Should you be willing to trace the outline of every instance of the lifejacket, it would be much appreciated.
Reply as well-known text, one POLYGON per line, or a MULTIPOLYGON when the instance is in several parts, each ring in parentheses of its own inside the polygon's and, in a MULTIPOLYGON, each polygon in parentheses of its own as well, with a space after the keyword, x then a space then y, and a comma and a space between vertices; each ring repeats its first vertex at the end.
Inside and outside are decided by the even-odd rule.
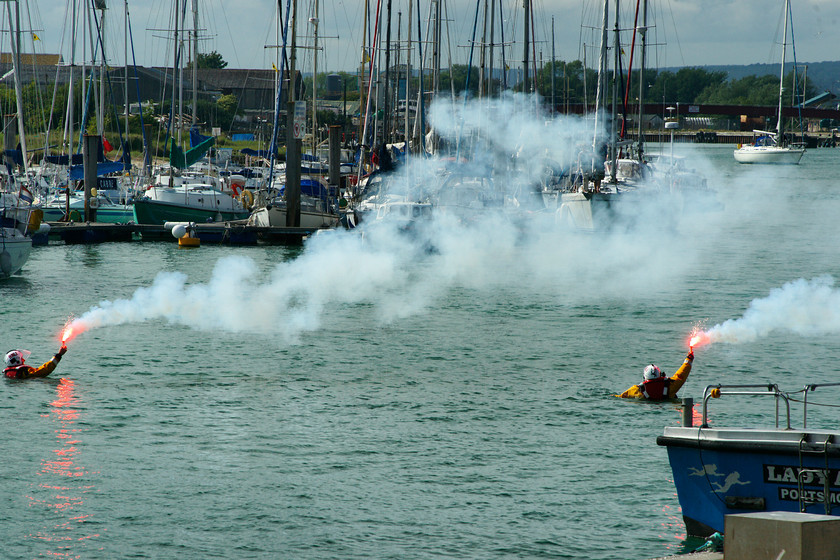
POLYGON ((667 377, 661 377, 644 381, 640 387, 642 392, 646 399, 655 401, 659 401, 668 398, 668 389, 671 382, 671 379, 667 377))
POLYGON ((24 364, 19 366, 12 366, 5 368, 4 373, 5 377, 12 379, 21 379, 25 378, 30 374, 33 369, 32 367, 24 364))

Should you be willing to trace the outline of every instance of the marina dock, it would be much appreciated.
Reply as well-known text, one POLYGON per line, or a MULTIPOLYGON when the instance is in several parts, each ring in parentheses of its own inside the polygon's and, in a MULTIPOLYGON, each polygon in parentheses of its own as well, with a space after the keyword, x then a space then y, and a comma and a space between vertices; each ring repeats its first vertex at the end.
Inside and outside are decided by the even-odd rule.
MULTIPOLYGON (((148 241, 177 240, 173 235, 170 228, 160 225, 127 223, 123 224, 90 222, 48 222, 50 229, 48 236, 51 241, 62 241, 67 244, 85 244, 107 242, 148 241)), ((261 243, 298 244, 325 228, 279 227, 262 227, 249 225, 244 221, 229 221, 227 222, 197 223, 192 226, 194 237, 198 237, 203 243, 237 245, 254 245, 261 243)), ((45 244, 49 242, 43 235, 40 244, 45 244)))

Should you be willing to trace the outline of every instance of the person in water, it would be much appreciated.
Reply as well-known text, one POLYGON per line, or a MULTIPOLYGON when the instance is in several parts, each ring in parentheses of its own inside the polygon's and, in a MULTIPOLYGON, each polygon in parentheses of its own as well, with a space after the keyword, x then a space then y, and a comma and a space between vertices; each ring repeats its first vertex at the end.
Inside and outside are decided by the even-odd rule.
POLYGON ((651 364, 645 367, 643 373, 643 380, 641 384, 632 386, 618 396, 624 398, 633 398, 657 401, 675 398, 679 390, 685 383, 690 373, 694 357, 693 351, 690 350, 681 366, 672 377, 666 377, 658 366, 651 364))
POLYGON ((67 350, 66 344, 62 344, 60 350, 49 360, 36 369, 24 363, 31 353, 26 350, 11 350, 5 354, 5 368, 4 373, 6 378, 13 379, 23 379, 45 377, 52 373, 67 350))

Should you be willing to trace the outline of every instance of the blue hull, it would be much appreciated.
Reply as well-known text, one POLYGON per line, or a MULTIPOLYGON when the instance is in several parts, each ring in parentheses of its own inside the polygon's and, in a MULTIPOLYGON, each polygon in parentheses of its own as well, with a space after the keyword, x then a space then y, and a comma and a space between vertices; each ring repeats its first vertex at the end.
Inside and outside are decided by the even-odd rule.
POLYGON ((715 532, 724 532, 724 515, 762 511, 785 511, 830 514, 840 513, 840 508, 833 512, 832 508, 840 505, 840 450, 832 441, 840 441, 836 434, 828 431, 667 428, 657 440, 658 445, 666 446, 688 535, 705 537, 715 532))

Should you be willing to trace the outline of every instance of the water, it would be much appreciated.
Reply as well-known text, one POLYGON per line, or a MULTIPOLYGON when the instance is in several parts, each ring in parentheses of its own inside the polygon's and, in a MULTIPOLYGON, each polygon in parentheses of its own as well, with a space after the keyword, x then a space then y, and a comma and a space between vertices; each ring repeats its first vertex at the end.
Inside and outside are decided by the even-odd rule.
MULTIPOLYGON (((833 178, 840 152, 828 149, 808 151, 801 166, 778 168, 736 166, 726 145, 698 148, 712 185, 726 203, 725 211, 684 216, 675 234, 616 240, 548 232, 535 243, 483 246, 479 242, 380 269, 381 261, 355 259, 351 247, 318 261, 310 251, 271 246, 180 249, 170 242, 36 247, 22 275, 0 284, 3 349, 22 347, 34 351, 29 363, 40 363, 56 351, 63 322, 106 300, 131 298, 137 288, 150 286, 159 271, 183 271, 193 286, 208 283, 220 258, 245 255, 267 283, 277 263, 308 263, 293 272, 317 287, 266 324, 258 306, 252 309, 254 327, 218 328, 201 315, 172 322, 163 318, 99 328, 75 337, 57 372, 47 379, 4 383, 0 403, 5 424, 2 506, 8 521, 1 528, 4 558, 509 558, 640 559, 682 552, 701 543, 687 543, 665 451, 654 443, 664 426, 679 424, 678 407, 623 401, 610 396, 639 381, 643 366, 653 360, 670 373, 681 363, 690 329, 699 320, 709 326, 741 315, 752 301, 793 280, 828 274, 840 278, 836 226, 840 197, 833 178), (361 277, 351 296, 341 289, 361 277)), ((777 332, 751 344, 717 344, 698 350, 695 369, 680 395, 698 398, 706 384, 774 381, 792 389, 808 381, 835 381, 830 365, 840 358, 836 337, 777 332)), ((255 283, 247 280, 207 295, 214 310, 256 301, 276 304, 255 283)), ((715 405, 715 421, 759 421, 768 409, 760 403, 726 403, 715 405)))

